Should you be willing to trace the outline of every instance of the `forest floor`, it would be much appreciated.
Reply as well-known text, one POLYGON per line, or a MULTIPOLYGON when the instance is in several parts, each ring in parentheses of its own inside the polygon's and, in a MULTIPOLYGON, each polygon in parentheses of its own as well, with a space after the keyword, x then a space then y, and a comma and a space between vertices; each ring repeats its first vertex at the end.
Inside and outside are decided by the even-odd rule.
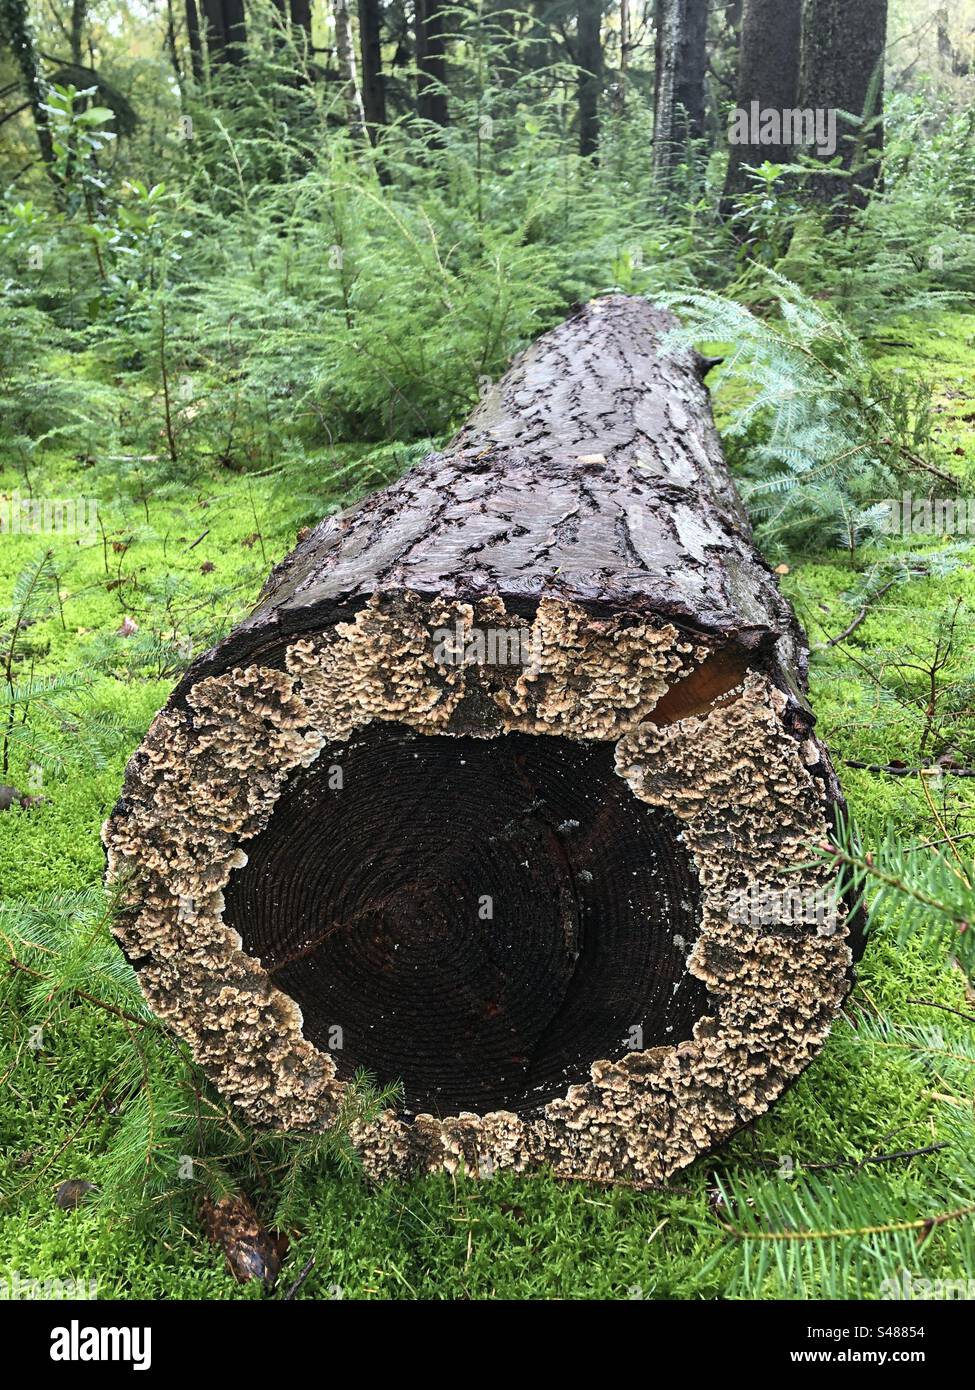
MULTIPOLYGON (((126 1201, 61 1209, 53 1198, 64 1179, 99 1180, 120 1117, 98 1102, 127 1022, 78 999, 31 1048, 26 1020, 4 1028, 0 1066, 0 1277, 96 1279, 99 1298, 278 1298, 313 1256, 315 1264, 297 1298, 614 1298, 817 1297, 832 1288, 842 1268, 846 1297, 877 1299, 905 1265, 913 1278, 974 1279, 970 1222, 925 1223, 950 1207, 958 1115, 971 1107, 972 1030, 966 980, 941 947, 916 934, 900 945, 896 911, 883 911, 874 921, 854 992, 822 1053, 773 1111, 723 1149, 676 1176, 669 1191, 606 1189, 546 1176, 436 1177, 375 1189, 328 1163, 302 1182, 286 1269, 274 1293, 235 1283, 201 1228, 193 1182, 173 1182, 169 1198, 146 1200, 135 1185, 126 1201), (740 1238, 728 1192, 782 1194, 782 1232, 809 1228, 856 1190, 879 1228, 907 1223, 906 1243, 892 1243, 883 1229, 778 1241, 740 1238), (819 1195, 804 1224, 798 1185, 819 1195)), ((99 829, 118 794, 124 763, 179 676, 179 641, 224 631, 253 600, 270 566, 293 546, 296 526, 354 498, 340 467, 356 459, 337 448, 270 477, 217 471, 197 483, 125 503, 98 498, 103 530, 89 538, 0 536, 0 608, 9 603, 16 575, 47 545, 60 574, 61 606, 25 634, 24 661, 39 675, 89 672, 88 708, 121 721, 125 735, 99 768, 80 759, 44 777, 41 803, 0 813, 0 898, 10 901, 95 886, 104 871, 99 829), (127 617, 139 626, 129 637, 117 632, 127 617)), ((796 558, 782 579, 813 644, 811 698, 856 818, 887 820, 908 839, 975 833, 975 779, 900 777, 853 767, 849 763, 917 765, 928 714, 922 675, 905 667, 932 662, 954 616, 956 643, 972 657, 975 564, 964 559, 945 575, 919 576, 886 592, 844 642, 820 649, 857 615, 843 599, 870 554, 796 558)), ((902 328, 908 347, 884 349, 886 369, 920 368, 937 379, 940 426, 951 447, 975 459, 975 318, 954 314, 902 328)), ((89 493, 83 463, 46 464, 30 482, 41 495, 71 497, 89 493)), ((0 782, 26 787, 31 745, 20 741, 0 782)), ((251 1195, 261 1210, 274 1206, 274 1173, 251 1195)), ((0 471, 0 495, 26 491, 23 476, 0 471)))

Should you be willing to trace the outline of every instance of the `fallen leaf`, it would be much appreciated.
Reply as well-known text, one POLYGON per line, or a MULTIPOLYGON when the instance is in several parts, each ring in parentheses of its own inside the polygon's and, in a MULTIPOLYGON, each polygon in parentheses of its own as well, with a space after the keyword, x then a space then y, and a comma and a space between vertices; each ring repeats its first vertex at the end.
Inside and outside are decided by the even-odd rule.
POLYGON ((95 1184, 84 1180, 76 1179, 63 1181, 59 1186, 55 1196, 55 1205, 66 1210, 72 1210, 81 1205, 88 1194, 97 1190, 95 1184))

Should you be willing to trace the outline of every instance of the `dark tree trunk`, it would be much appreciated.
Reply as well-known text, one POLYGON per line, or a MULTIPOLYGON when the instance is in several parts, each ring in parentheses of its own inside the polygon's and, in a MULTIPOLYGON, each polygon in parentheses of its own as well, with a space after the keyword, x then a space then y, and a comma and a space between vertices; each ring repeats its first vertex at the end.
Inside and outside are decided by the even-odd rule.
POLYGON ((312 29, 311 0, 291 0, 290 7, 290 14, 292 25, 303 33, 310 46, 312 29))
POLYGON ((87 0, 72 0, 70 39, 70 46, 72 62, 76 65, 82 65, 84 54, 84 32, 87 4, 87 0))
POLYGON ((864 205, 879 176, 879 163, 870 155, 883 149, 883 129, 879 119, 883 110, 883 71, 888 8, 887 0, 859 0, 855 5, 847 0, 804 0, 799 89, 800 108, 846 112, 876 123, 858 140, 858 127, 838 117, 838 149, 844 170, 852 171, 852 178, 817 176, 809 181, 814 195, 834 205, 834 221, 845 221, 854 207, 864 205))
POLYGON ((204 80, 204 68, 198 10, 196 0, 185 0, 188 45, 189 45, 192 76, 196 85, 201 86, 204 80))
MULTIPOLYGON (((796 107, 798 86, 802 0, 745 0, 740 33, 737 105, 740 111, 750 111, 754 101, 760 109, 790 110, 796 107)), ((745 165, 757 166, 764 162, 787 163, 792 159, 792 148, 787 144, 759 145, 732 142, 724 194, 723 212, 729 213, 735 197, 750 187, 745 165)))
POLYGON ((362 75, 362 95, 366 121, 371 139, 375 144, 379 128, 385 125, 387 121, 385 84, 382 66, 381 35, 382 17, 381 0, 359 0, 358 6, 362 75))
POLYGON ((239 65, 243 60, 246 41, 246 28, 243 0, 202 0, 202 12, 208 52, 211 64, 218 65, 224 63, 239 65))
POLYGON ((708 0, 656 0, 654 159, 654 171, 659 180, 666 182, 675 166, 687 158, 689 141, 701 138, 704 133, 708 0))
POLYGON ((442 0, 415 0, 416 25, 415 35, 418 76, 417 86, 418 112, 422 118, 442 127, 449 123, 446 89, 445 36, 445 18, 442 0))
POLYGON ((579 152, 584 158, 596 153, 599 137, 599 103, 603 82, 603 53, 601 37, 602 0, 579 0, 577 19, 577 62, 578 70, 579 152))
POLYGON ((190 1045, 209 1075, 255 1121, 287 1126, 329 1126, 358 1067, 403 1085, 402 1104, 353 1137, 374 1176, 467 1164, 478 1172, 548 1163, 580 1176, 661 1179, 765 1110, 818 1050, 849 986, 851 957, 843 908, 798 916, 782 895, 827 895, 833 876, 817 856, 839 793, 805 699, 806 642, 768 567, 756 553, 711 420, 702 357, 663 342, 676 320, 639 299, 613 296, 593 302, 520 356, 450 445, 382 492, 317 526, 271 574, 255 612, 188 671, 129 765, 123 794, 105 830, 110 876, 122 880, 117 932, 154 1008, 190 1045))

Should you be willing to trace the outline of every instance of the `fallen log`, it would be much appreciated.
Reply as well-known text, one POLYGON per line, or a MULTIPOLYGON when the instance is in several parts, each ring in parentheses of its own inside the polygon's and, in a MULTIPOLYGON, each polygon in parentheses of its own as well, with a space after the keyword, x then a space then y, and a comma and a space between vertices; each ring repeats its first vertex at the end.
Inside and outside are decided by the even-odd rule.
POLYGON ((358 1067, 402 1087, 402 1104, 353 1132, 368 1171, 377 1176, 464 1166, 480 1173, 545 1164, 574 1175, 658 1182, 763 1112, 819 1050, 851 982, 850 922, 816 846, 827 836, 840 791, 806 701, 806 640, 752 539, 711 419, 703 358, 666 337, 677 321, 640 299, 612 296, 592 302, 520 355, 449 446, 349 512, 322 521, 270 575, 254 612, 187 672, 129 764, 122 796, 104 830, 110 877, 122 882, 117 932, 151 1006, 187 1042, 210 1077, 252 1121, 287 1128, 333 1124, 358 1067))

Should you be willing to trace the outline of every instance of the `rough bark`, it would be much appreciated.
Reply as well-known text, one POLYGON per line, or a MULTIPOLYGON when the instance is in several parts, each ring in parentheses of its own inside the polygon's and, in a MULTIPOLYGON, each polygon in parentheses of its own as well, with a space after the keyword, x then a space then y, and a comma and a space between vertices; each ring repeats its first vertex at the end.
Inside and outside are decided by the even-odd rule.
POLYGON ((702 138, 704 132, 707 18, 709 0, 656 0, 654 148, 654 171, 659 180, 666 182, 675 166, 687 158, 689 141, 702 138))
MULTIPOLYGON (((791 110, 797 106, 802 0, 746 0, 740 30, 737 108, 743 111, 750 110, 752 102, 757 102, 760 109, 791 110)), ((789 163, 793 155, 789 145, 749 145, 731 143, 724 195, 724 212, 730 212, 735 197, 750 187, 745 165, 757 166, 764 162, 789 163)))
POLYGON ((548 1163, 582 1176, 661 1179, 763 1112, 820 1048, 851 981, 847 914, 832 900, 815 922, 797 921, 780 899, 797 891, 829 897, 830 873, 813 863, 840 792, 805 699, 806 642, 769 569, 756 553, 710 417, 702 357, 672 343, 673 316, 634 298, 597 299, 523 353, 448 447, 352 510, 321 522, 270 575, 254 613, 190 668, 129 765, 123 795, 104 831, 111 877, 124 881, 118 932, 152 1006, 189 1044, 213 1080, 254 1120, 288 1127, 332 1124, 357 1066, 403 1084, 403 1102, 353 1137, 374 1177, 459 1166, 483 1172, 548 1163), (743 899, 768 910, 741 913, 743 899))
POLYGON ((599 138, 599 102, 603 80, 603 52, 601 38, 602 0, 580 0, 577 18, 577 62, 578 70, 579 154, 586 157, 596 154, 599 138))
POLYGON ((362 93, 365 117, 371 139, 375 144, 379 128, 385 125, 387 120, 385 82, 382 68, 381 27, 382 20, 380 0, 359 0, 358 8, 362 70, 362 93))
POLYGON ((415 0, 415 39, 418 74, 417 81, 418 114, 423 118, 443 128, 448 124, 449 117, 446 90, 446 52, 444 7, 441 0, 415 0))
MULTIPOLYGON (((844 0, 804 0, 799 85, 799 103, 802 108, 843 111, 871 121, 883 114, 883 71, 888 8, 887 0, 863 0, 853 5, 844 0)), ((879 163, 869 155, 883 149, 883 127, 878 121, 862 139, 857 139, 858 127, 840 117, 838 121, 838 151, 843 169, 855 171, 851 178, 818 176, 809 182, 813 194, 835 206, 834 220, 843 221, 854 207, 863 206, 879 175, 879 163)))

